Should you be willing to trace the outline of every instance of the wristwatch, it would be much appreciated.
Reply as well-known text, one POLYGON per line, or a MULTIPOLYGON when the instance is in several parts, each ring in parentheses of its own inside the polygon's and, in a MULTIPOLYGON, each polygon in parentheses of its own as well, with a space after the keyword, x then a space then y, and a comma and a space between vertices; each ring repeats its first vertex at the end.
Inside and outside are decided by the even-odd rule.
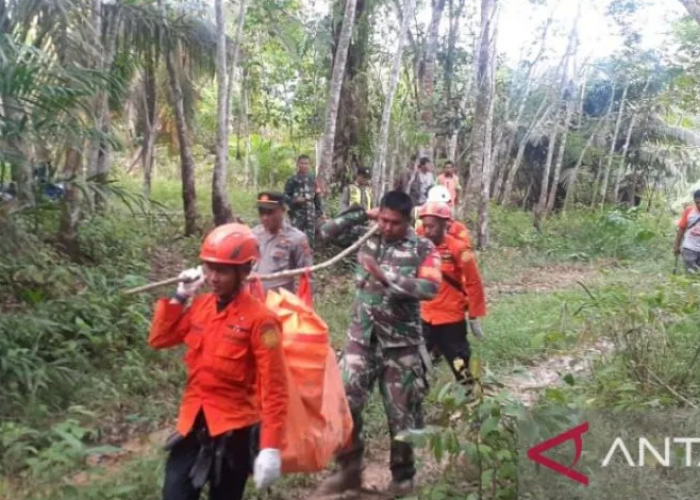
POLYGON ((189 299, 189 297, 177 294, 176 292, 171 298, 177 300, 180 304, 184 305, 189 299))

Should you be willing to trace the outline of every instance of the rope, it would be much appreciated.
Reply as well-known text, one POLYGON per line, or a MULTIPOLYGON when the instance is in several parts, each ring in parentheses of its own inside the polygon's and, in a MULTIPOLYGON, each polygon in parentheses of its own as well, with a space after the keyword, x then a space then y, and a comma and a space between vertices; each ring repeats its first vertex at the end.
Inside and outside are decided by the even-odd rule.
MULTIPOLYGON (((349 247, 327 261, 317 264, 309 268, 304 268, 288 270, 276 273, 254 276, 262 281, 272 280, 281 278, 294 277, 308 272, 315 272, 330 267, 343 259, 358 249, 373 235, 378 231, 378 226, 374 225, 359 239, 349 247)), ((141 293, 165 286, 175 284, 185 280, 178 277, 174 277, 131 289, 124 290, 122 294, 129 295, 141 293)), ((252 276, 247 279, 253 279, 252 276)))

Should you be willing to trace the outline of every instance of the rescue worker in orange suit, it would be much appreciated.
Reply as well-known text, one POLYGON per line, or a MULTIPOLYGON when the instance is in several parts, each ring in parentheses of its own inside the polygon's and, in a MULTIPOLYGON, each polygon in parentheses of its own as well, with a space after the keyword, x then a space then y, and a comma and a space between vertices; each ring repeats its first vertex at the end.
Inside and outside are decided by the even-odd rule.
MULTIPOLYGON (((471 246, 468 227, 451 216, 447 224, 447 234, 460 240, 466 243, 466 244, 470 249, 471 246)), ((428 201, 425 203, 445 203, 450 207, 450 211, 452 214, 451 196, 448 189, 443 186, 435 186, 428 192, 428 201)), ((419 216, 416 225, 416 234, 420 236, 425 236, 425 231, 419 216)))
POLYGON ((179 414, 176 433, 165 446, 170 452, 166 465, 163 500, 197 500, 205 483, 209 482, 209 498, 213 500, 241 500, 250 472, 259 490, 267 487, 281 476, 281 448, 288 400, 287 386, 281 342, 281 326, 276 316, 248 292, 245 281, 260 253, 257 241, 249 227, 233 223, 217 227, 206 238, 199 253, 202 266, 182 272, 175 296, 157 301, 149 338, 150 347, 161 349, 186 344, 184 360, 187 370, 187 380, 179 414), (214 293, 196 294, 205 281, 214 293), (257 379, 262 397, 258 400, 257 379))
POLYGON ((486 311, 483 286, 473 252, 464 242, 447 234, 447 225, 452 217, 449 206, 443 203, 426 203, 419 212, 426 237, 434 243, 441 257, 441 269, 443 280, 437 295, 433 300, 421 302, 421 317, 423 325, 423 332, 428 350, 436 350, 446 358, 457 381, 469 387, 473 384, 473 379, 469 371, 470 348, 467 336, 469 328, 476 337, 483 337, 483 332, 478 318, 486 316, 486 311), (468 315, 469 320, 465 322, 465 311, 468 315))

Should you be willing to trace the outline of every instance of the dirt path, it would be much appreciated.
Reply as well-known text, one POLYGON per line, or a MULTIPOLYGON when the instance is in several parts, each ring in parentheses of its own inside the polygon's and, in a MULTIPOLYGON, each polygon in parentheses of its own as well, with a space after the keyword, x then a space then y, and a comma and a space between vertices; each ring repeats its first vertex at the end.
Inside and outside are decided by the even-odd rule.
MULTIPOLYGON (((600 340, 591 346, 582 346, 568 353, 539 360, 525 372, 506 376, 501 379, 503 386, 526 405, 531 405, 545 388, 563 384, 560 373, 582 374, 589 370, 592 358, 611 352, 612 346, 608 341, 600 340)), ((578 282, 591 285, 601 277, 600 269, 612 267, 612 263, 599 263, 595 265, 573 264, 561 264, 526 269, 511 281, 491 283, 486 283, 487 296, 494 298, 501 294, 533 292, 548 293, 572 287, 578 282)), ((117 453, 90 457, 87 464, 89 468, 69 478, 68 483, 77 486, 84 485, 116 475, 127 461, 157 453, 172 429, 169 427, 146 435, 134 437, 124 442, 117 453)), ((336 498, 359 500, 375 500, 384 497, 381 492, 385 491, 390 482, 388 438, 385 443, 372 443, 366 457, 366 466, 363 477, 365 492, 336 498)), ((416 486, 429 484, 441 474, 442 466, 436 462, 426 450, 417 450, 420 465, 416 480, 416 486)), ((291 500, 314 499, 313 490, 330 473, 324 472, 312 476, 306 486, 294 488, 285 498, 291 500)), ((167 274, 174 263, 166 262, 155 274, 167 274)))
POLYGON ((573 287, 580 282, 587 285, 594 284, 602 278, 602 270, 616 267, 616 263, 611 260, 607 260, 594 263, 558 264, 536 267, 526 268, 521 273, 510 280, 491 283, 486 280, 485 284, 487 295, 493 299, 493 295, 527 293, 548 293, 573 287))
POLYGON ((575 376, 584 376, 591 371, 592 365, 595 359, 611 354, 615 347, 609 340, 601 338, 591 345, 584 345, 566 353, 546 358, 540 360, 523 372, 502 377, 501 382, 508 391, 527 406, 532 406, 544 389, 564 385, 562 375, 571 374, 575 376))

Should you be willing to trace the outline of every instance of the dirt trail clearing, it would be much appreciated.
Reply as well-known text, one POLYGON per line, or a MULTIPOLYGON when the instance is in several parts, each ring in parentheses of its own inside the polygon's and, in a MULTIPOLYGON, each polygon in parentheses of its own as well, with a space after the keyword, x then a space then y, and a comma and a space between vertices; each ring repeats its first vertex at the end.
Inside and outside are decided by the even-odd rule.
POLYGON ((493 300, 493 295, 527 293, 544 293, 557 291, 576 286, 580 282, 586 284, 593 284, 602 277, 602 270, 616 267, 615 261, 599 261, 594 264, 558 264, 538 267, 528 268, 511 280, 492 283, 485 281, 487 296, 493 300))

